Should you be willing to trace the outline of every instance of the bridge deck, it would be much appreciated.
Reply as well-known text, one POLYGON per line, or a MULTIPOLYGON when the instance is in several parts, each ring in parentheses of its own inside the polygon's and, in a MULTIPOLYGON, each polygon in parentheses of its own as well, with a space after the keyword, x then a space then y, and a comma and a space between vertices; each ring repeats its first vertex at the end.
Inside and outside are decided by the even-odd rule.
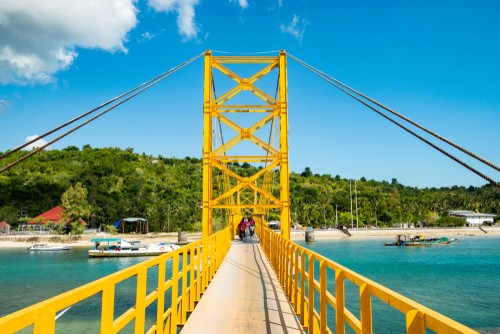
POLYGON ((248 236, 245 242, 233 241, 224 261, 182 330, 181 334, 190 333, 304 333, 284 293, 278 280, 259 244, 248 236))

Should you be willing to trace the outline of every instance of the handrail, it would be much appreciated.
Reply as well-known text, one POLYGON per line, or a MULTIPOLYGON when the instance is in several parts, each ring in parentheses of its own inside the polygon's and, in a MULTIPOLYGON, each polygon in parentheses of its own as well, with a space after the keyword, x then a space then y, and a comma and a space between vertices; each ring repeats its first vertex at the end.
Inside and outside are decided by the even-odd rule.
POLYGON ((412 334, 425 333, 426 328, 438 333, 479 333, 445 316, 422 305, 348 269, 323 256, 284 238, 275 232, 267 228, 261 228, 259 232, 263 250, 271 263, 302 325, 310 333, 334 333, 327 325, 327 304, 335 311, 335 333, 344 334, 346 324, 356 333, 372 333, 372 297, 376 297, 398 311, 406 315, 406 333, 412 334), (346 279, 359 287, 359 319, 345 306, 345 284, 346 279), (327 277, 327 269, 333 270, 335 277, 327 277))
POLYGON ((174 251, 150 259, 72 290, 0 318, 0 333, 13 333, 33 325, 33 334, 54 333, 56 325, 56 313, 91 297, 101 294, 101 310, 100 333, 116 333, 129 324, 134 324, 135 333, 177 333, 177 326, 185 324, 188 312, 194 311, 195 303, 199 300, 221 264, 230 247, 230 238, 229 227, 206 238, 195 241, 174 251), (127 279, 136 277, 136 300, 135 305, 120 315, 115 316, 115 299, 119 297, 116 291, 116 286, 127 279), (145 329, 146 317, 146 308, 155 302, 157 311, 155 323, 149 329, 145 329), (157 287, 147 295, 147 279, 151 269, 157 269, 157 287), (171 272, 167 272, 167 263, 171 264, 171 272), (165 299, 170 296, 170 301, 165 299))

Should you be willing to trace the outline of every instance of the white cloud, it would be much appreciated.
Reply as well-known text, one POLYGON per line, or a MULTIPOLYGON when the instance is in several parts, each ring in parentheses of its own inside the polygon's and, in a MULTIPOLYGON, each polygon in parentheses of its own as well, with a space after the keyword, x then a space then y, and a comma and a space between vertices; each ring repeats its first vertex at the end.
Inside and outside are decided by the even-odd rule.
POLYGON ((296 15, 295 14, 291 22, 288 26, 281 24, 280 27, 281 32, 290 34, 291 35, 301 42, 302 42, 304 33, 306 28, 309 24, 309 22, 308 21, 304 19, 300 20, 300 17, 296 15))
POLYGON ((200 0, 149 0, 149 5, 155 10, 159 12, 175 12, 177 15, 177 25, 179 33, 186 41, 196 38, 200 30, 198 25, 195 20, 195 6, 199 4, 200 0))
MULTIPOLYGON (((31 150, 35 148, 41 147, 47 144, 47 140, 46 142, 44 139, 40 139, 25 147, 26 150, 31 150)), ((34 135, 26 137, 25 142, 26 143, 34 139, 38 138, 38 135, 34 135)))
POLYGON ((246 9, 248 6, 248 1, 246 0, 228 0, 231 2, 237 2, 241 8, 246 9))
POLYGON ((0 100, 0 116, 1 116, 7 113, 9 108, 9 102, 5 100, 1 99, 0 100))
POLYGON ((127 52, 124 43, 127 37, 127 33, 137 25, 135 0, 90 0, 86 1, 76 0, 1 0, 0 5, 0 84, 10 84, 49 83, 53 81, 53 75, 57 72, 69 68, 78 55, 76 48, 100 49, 111 52, 119 51, 127 52))

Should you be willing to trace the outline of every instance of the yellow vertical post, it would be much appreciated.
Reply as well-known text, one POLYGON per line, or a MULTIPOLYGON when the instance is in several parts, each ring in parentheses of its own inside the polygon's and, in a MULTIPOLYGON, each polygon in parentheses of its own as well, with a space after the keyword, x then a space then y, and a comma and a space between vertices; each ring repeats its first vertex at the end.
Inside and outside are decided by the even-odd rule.
POLYGON ((188 257, 187 250, 182 253, 182 289, 181 296, 182 294, 181 315, 180 323, 185 325, 186 321, 188 308, 189 298, 187 290, 188 270, 187 259, 188 257))
POLYGON ((229 227, 230 235, 231 235, 233 239, 235 234, 236 234, 235 229, 235 218, 234 214, 233 214, 229 216, 229 227))
POLYGON ((138 334, 144 333, 145 325, 145 319, 146 297, 147 273, 146 267, 142 266, 138 271, 137 277, 136 294, 136 306, 135 329, 135 333, 140 333, 138 334))
POLYGON ((212 153, 212 76, 212 57, 211 53, 208 49, 205 54, 204 65, 204 94, 203 115, 204 125, 203 132, 203 186, 202 219, 202 237, 205 238, 212 234, 212 208, 210 202, 212 198, 212 163, 211 159, 212 153))
POLYGON ((307 253, 304 251, 302 251, 301 256, 301 267, 300 272, 301 270, 300 287, 300 317, 301 323, 304 327, 306 324, 305 301, 305 275, 306 271, 305 266, 307 253))
POLYGON ((39 310, 35 316, 34 327, 33 334, 51 333, 55 333, 55 319, 56 313, 54 309, 50 307, 45 307, 39 310))
POLYGON ((279 104, 280 126, 280 152, 281 156, 280 177, 280 196, 282 204, 280 220, 281 226, 281 235, 286 239, 290 240, 290 208, 289 187, 289 183, 288 140, 288 124, 287 101, 287 82, 286 59, 286 53, 282 50, 279 57, 279 104))
POLYGON ((196 266, 197 270, 196 287, 196 301, 199 301, 201 297, 202 291, 202 290, 201 286, 203 281, 202 264, 203 262, 202 243, 200 242, 197 247, 197 255, 196 266))
POLYGON ((175 253, 172 258, 172 274, 171 278, 172 282, 171 291, 171 301, 170 330, 169 328, 170 333, 177 333, 177 327, 179 319, 178 318, 178 302, 177 304, 178 296, 178 279, 179 257, 179 253, 175 253))
POLYGON ((308 333, 314 333, 315 328, 314 323, 314 267, 314 258, 313 253, 309 254, 308 265, 308 313, 307 317, 308 329, 308 333))
POLYGON ((195 252, 196 247, 192 244, 190 247, 190 290, 189 307, 189 311, 193 311, 195 306, 196 292, 195 268, 196 263, 195 260, 195 256, 196 250, 195 252))
POLYGON ((101 333, 107 333, 112 332, 114 318, 115 292, 115 285, 110 281, 106 281, 105 286, 102 293, 101 326, 101 333))
POLYGON ((406 332, 409 334, 422 334, 426 333, 423 313, 417 310, 410 310, 406 315, 406 332))
POLYGON ((287 290, 287 294, 290 299, 292 299, 293 291, 293 285, 292 287, 293 279, 293 260, 294 248, 292 243, 288 241, 287 250, 287 263, 288 277, 287 290))
POLYGON ((345 318, 344 314, 345 310, 345 305, 344 282, 344 273, 340 268, 335 271, 335 275, 336 309, 336 334, 345 334, 345 318))
POLYGON ((327 323, 327 313, 326 304, 327 306, 326 289, 327 280, 326 273, 326 264, 325 260, 321 260, 320 263, 320 292, 319 296, 320 300, 320 333, 326 333, 327 323))
POLYGON ((293 272, 292 291, 292 295, 290 298, 290 300, 293 306, 295 312, 297 312, 297 308, 298 284, 298 279, 299 281, 298 274, 298 255, 299 251, 297 247, 294 245, 293 260, 293 272))
POLYGON ((361 333, 365 334, 372 333, 372 317, 371 298, 371 294, 370 287, 367 283, 360 285, 360 311, 361 329, 361 333))
MULTIPOLYGON (((157 311, 157 318, 156 323, 157 329, 157 333, 163 333, 163 329, 164 323, 163 318, 165 303, 165 282, 166 260, 160 262, 158 266, 158 288, 157 311)), ((105 333, 102 330, 101 333, 105 333)))

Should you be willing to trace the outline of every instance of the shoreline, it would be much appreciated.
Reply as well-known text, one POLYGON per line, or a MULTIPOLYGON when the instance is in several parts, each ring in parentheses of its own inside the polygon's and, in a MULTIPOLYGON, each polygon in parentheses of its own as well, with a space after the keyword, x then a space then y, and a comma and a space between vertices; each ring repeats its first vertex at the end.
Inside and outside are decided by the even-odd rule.
MULTIPOLYGON (((0 235, 0 248, 27 248, 36 243, 63 244, 71 245, 71 247, 85 247, 92 248, 93 244, 90 240, 94 238, 122 238, 128 240, 139 240, 147 244, 153 244, 163 242, 170 243, 174 243, 178 242, 178 233, 164 233, 140 235, 138 234, 117 234, 93 233, 91 234, 72 235, 74 236, 49 234, 41 235, 0 235)), ((187 241, 189 242, 201 239, 201 233, 187 233, 187 241)))
MULTIPOLYGON (((482 230, 477 227, 442 228, 384 228, 380 229, 374 228, 365 229, 367 228, 351 229, 348 230, 351 236, 346 235, 341 231, 336 229, 318 230, 314 230, 314 235, 316 239, 355 238, 384 237, 395 237, 398 235, 423 235, 427 237, 439 237, 444 236, 448 237, 463 236, 477 236, 500 235, 500 227, 495 226, 491 227, 487 227, 481 226, 482 230)), ((291 230, 291 240, 299 240, 305 238, 305 231, 299 231, 291 230)))
MULTIPOLYGON (((464 236, 483 236, 500 235, 500 227, 495 226, 493 227, 481 227, 482 230, 477 227, 447 228, 389 228, 381 229, 371 228, 349 229, 350 237, 337 229, 322 229, 314 230, 315 239, 324 240, 333 239, 356 238, 354 239, 379 237, 394 237, 399 234, 410 235, 422 235, 432 237, 436 237, 445 236, 449 237, 464 236)), ((178 242, 178 233, 159 233, 142 235, 134 234, 120 234, 114 235, 103 233, 93 233, 74 236, 60 235, 0 235, 0 248, 17 248, 28 247, 35 243, 69 244, 73 247, 92 247, 91 239, 98 237, 118 237, 131 240, 139 240, 144 243, 151 244, 163 242, 174 243, 178 242)), ((304 240, 306 230, 291 230, 290 237, 291 241, 300 240, 304 240)), ((193 233, 187 233, 187 241, 189 242, 201 239, 201 232, 193 233)))

